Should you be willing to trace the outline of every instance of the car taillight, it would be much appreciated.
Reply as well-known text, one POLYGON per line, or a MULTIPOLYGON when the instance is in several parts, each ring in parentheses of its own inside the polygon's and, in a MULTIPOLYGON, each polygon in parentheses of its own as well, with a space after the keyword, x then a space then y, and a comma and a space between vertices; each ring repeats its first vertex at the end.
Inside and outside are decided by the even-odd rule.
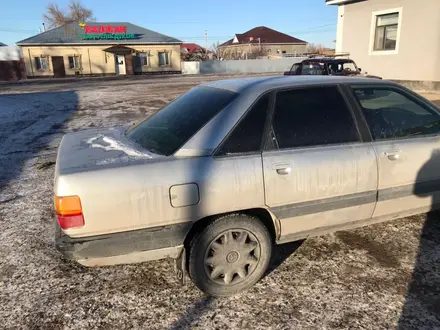
POLYGON ((61 197, 55 196, 55 208, 59 225, 63 229, 78 228, 84 226, 84 220, 80 198, 77 196, 71 196, 61 197))

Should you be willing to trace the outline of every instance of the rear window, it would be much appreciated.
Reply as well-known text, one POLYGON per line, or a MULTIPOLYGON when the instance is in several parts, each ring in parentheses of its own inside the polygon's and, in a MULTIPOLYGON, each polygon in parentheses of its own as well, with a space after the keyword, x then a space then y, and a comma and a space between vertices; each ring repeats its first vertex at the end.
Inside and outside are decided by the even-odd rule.
POLYGON ((238 94, 227 90, 205 87, 198 87, 191 90, 174 101, 158 112, 154 115, 138 124, 127 132, 127 137, 144 148, 154 153, 168 156, 173 154, 195 134, 199 130, 218 113, 235 98, 238 94))

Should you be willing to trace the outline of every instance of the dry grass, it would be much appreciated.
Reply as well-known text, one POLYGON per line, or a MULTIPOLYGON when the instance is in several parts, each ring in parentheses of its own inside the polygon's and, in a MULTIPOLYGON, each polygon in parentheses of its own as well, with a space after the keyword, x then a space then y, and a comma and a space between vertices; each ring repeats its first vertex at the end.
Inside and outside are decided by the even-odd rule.
POLYGON ((270 273, 249 291, 231 298, 215 300, 205 297, 190 284, 182 289, 173 276, 173 263, 168 260, 135 265, 93 269, 87 269, 63 259, 54 248, 52 196, 53 163, 60 137, 66 132, 87 127, 102 127, 138 120, 156 111, 164 104, 196 84, 216 77, 184 77, 116 82, 86 82, 24 86, 3 90, 0 100, 0 312, 1 327, 29 329, 143 328, 150 329, 291 329, 334 328, 338 329, 369 328, 440 328, 440 250, 440 219, 434 215, 413 217, 356 230, 336 233, 277 248, 270 273))

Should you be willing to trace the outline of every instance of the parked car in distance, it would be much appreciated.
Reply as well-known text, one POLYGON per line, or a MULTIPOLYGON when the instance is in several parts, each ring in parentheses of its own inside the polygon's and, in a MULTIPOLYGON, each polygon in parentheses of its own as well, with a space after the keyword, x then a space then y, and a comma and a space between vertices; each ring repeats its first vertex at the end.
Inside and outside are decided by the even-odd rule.
POLYGON ((382 79, 381 77, 366 74, 362 72, 361 68, 358 68, 355 62, 351 59, 341 58, 325 57, 323 58, 310 58, 302 61, 298 63, 294 63, 289 71, 284 72, 284 75, 318 75, 349 76, 361 76, 369 78, 382 79))
POLYGON ((320 76, 279 76, 224 80, 212 82, 195 87, 149 118, 134 126, 80 131, 64 135, 58 150, 54 187, 57 222, 56 247, 66 256, 86 266, 98 266, 138 262, 169 257, 179 260, 178 266, 189 275, 198 288, 213 296, 227 296, 251 287, 266 273, 273 245, 403 217, 432 210, 431 199, 418 196, 415 187, 421 183, 425 196, 440 191, 440 158, 433 160, 432 156, 440 147, 440 113, 437 107, 417 94, 397 84, 383 80, 359 78, 320 76), (438 163, 420 176, 418 171, 429 161, 438 163))

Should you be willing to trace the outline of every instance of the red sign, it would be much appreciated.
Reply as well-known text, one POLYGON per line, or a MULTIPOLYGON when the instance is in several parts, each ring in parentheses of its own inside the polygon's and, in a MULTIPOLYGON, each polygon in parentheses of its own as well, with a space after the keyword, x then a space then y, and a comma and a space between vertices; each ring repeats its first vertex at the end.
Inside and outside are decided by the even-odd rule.
POLYGON ((92 33, 94 34, 99 33, 120 34, 126 34, 127 32, 127 27, 125 26, 102 25, 93 26, 86 25, 84 28, 86 34, 92 33))

